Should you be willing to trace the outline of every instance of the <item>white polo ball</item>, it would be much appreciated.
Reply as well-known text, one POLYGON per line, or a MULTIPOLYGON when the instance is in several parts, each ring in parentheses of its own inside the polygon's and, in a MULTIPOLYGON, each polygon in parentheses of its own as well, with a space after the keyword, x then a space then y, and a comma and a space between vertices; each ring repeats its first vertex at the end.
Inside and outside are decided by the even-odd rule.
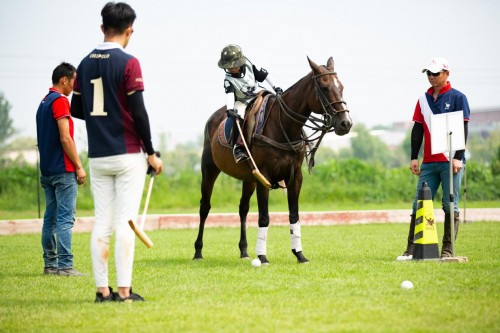
POLYGON ((402 282, 400 286, 403 289, 413 289, 414 287, 413 283, 411 282, 412 281, 406 280, 402 282))
POLYGON ((260 267, 261 265, 261 261, 257 258, 255 259, 253 259, 251 263, 252 266, 255 267, 260 267))

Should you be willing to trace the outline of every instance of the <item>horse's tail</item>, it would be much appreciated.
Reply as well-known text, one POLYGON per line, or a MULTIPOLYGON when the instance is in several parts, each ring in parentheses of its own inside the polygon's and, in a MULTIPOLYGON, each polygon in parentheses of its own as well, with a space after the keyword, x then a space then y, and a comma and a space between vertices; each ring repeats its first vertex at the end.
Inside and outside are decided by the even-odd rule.
POLYGON ((211 141, 209 130, 209 122, 207 122, 204 129, 204 144, 206 144, 210 145, 211 141))

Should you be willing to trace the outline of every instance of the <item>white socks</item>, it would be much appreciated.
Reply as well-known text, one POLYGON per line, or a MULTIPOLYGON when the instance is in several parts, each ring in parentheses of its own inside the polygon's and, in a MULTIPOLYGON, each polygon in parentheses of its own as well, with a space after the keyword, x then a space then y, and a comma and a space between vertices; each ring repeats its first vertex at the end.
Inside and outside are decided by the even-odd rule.
POLYGON ((291 248, 297 252, 298 252, 302 251, 301 240, 301 230, 300 221, 296 222, 298 223, 292 224, 291 223, 290 227, 291 248))
MULTIPOLYGON (((290 230, 291 248, 297 252, 302 251, 301 238, 301 227, 300 222, 290 225, 290 230)), ((256 254, 257 256, 262 255, 266 255, 267 251, 267 243, 268 227, 259 227, 258 230, 257 237, 256 254)))
POLYGON ((256 254, 257 256, 262 255, 266 255, 267 251, 267 241, 268 227, 259 227, 257 237, 256 254))

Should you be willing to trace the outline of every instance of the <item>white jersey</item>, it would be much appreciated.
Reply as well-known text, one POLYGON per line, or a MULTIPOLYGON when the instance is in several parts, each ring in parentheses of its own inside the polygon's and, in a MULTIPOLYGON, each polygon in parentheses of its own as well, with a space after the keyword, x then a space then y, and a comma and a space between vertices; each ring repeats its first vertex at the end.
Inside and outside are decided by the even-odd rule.
MULTIPOLYGON (((227 92, 228 87, 232 85, 235 89, 235 101, 246 102, 255 96, 260 91, 265 89, 259 85, 259 82, 263 82, 257 80, 254 71, 254 67, 252 63, 247 59, 244 65, 244 70, 241 77, 235 77, 229 73, 227 73, 224 82, 224 86, 227 92)), ((264 69, 260 70, 267 74, 264 69)))

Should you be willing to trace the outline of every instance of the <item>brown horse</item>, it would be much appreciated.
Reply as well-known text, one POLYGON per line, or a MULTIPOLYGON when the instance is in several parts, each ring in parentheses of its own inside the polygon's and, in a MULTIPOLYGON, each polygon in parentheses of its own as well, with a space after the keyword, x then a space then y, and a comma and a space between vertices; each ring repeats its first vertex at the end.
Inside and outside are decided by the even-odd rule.
MULTIPOLYGON (((275 188, 279 187, 278 183, 284 179, 287 189, 291 242, 292 251, 300 264, 308 262, 302 252, 299 212, 299 196, 303 180, 301 167, 305 156, 309 153, 309 168, 314 164, 314 154, 325 133, 334 131, 338 135, 348 134, 352 124, 346 104, 342 97, 343 87, 334 69, 333 59, 329 58, 326 66, 319 66, 308 58, 312 71, 280 95, 270 97, 266 107, 263 127, 253 135, 251 144, 249 143, 252 156, 261 173, 275 188), (307 138, 303 130, 305 125, 315 132, 307 138), (322 114, 321 119, 311 114, 322 114), (317 133, 322 133, 315 138, 311 138, 317 133)), ((248 163, 235 164, 230 146, 220 144, 218 137, 219 124, 226 118, 226 108, 222 107, 209 118, 205 126, 204 146, 201 163, 202 176, 200 208, 200 222, 198 236, 195 242, 195 252, 194 259, 202 259, 203 235, 205 222, 211 208, 210 201, 215 181, 221 171, 235 178, 243 181, 242 192, 239 208, 240 223, 240 237, 239 246, 241 258, 248 258, 246 232, 246 220, 249 209, 249 201, 256 188, 259 214, 256 254, 263 264, 269 264, 266 254, 267 231, 269 224, 269 216, 268 207, 269 189, 257 181, 252 171, 252 164, 248 163)))

